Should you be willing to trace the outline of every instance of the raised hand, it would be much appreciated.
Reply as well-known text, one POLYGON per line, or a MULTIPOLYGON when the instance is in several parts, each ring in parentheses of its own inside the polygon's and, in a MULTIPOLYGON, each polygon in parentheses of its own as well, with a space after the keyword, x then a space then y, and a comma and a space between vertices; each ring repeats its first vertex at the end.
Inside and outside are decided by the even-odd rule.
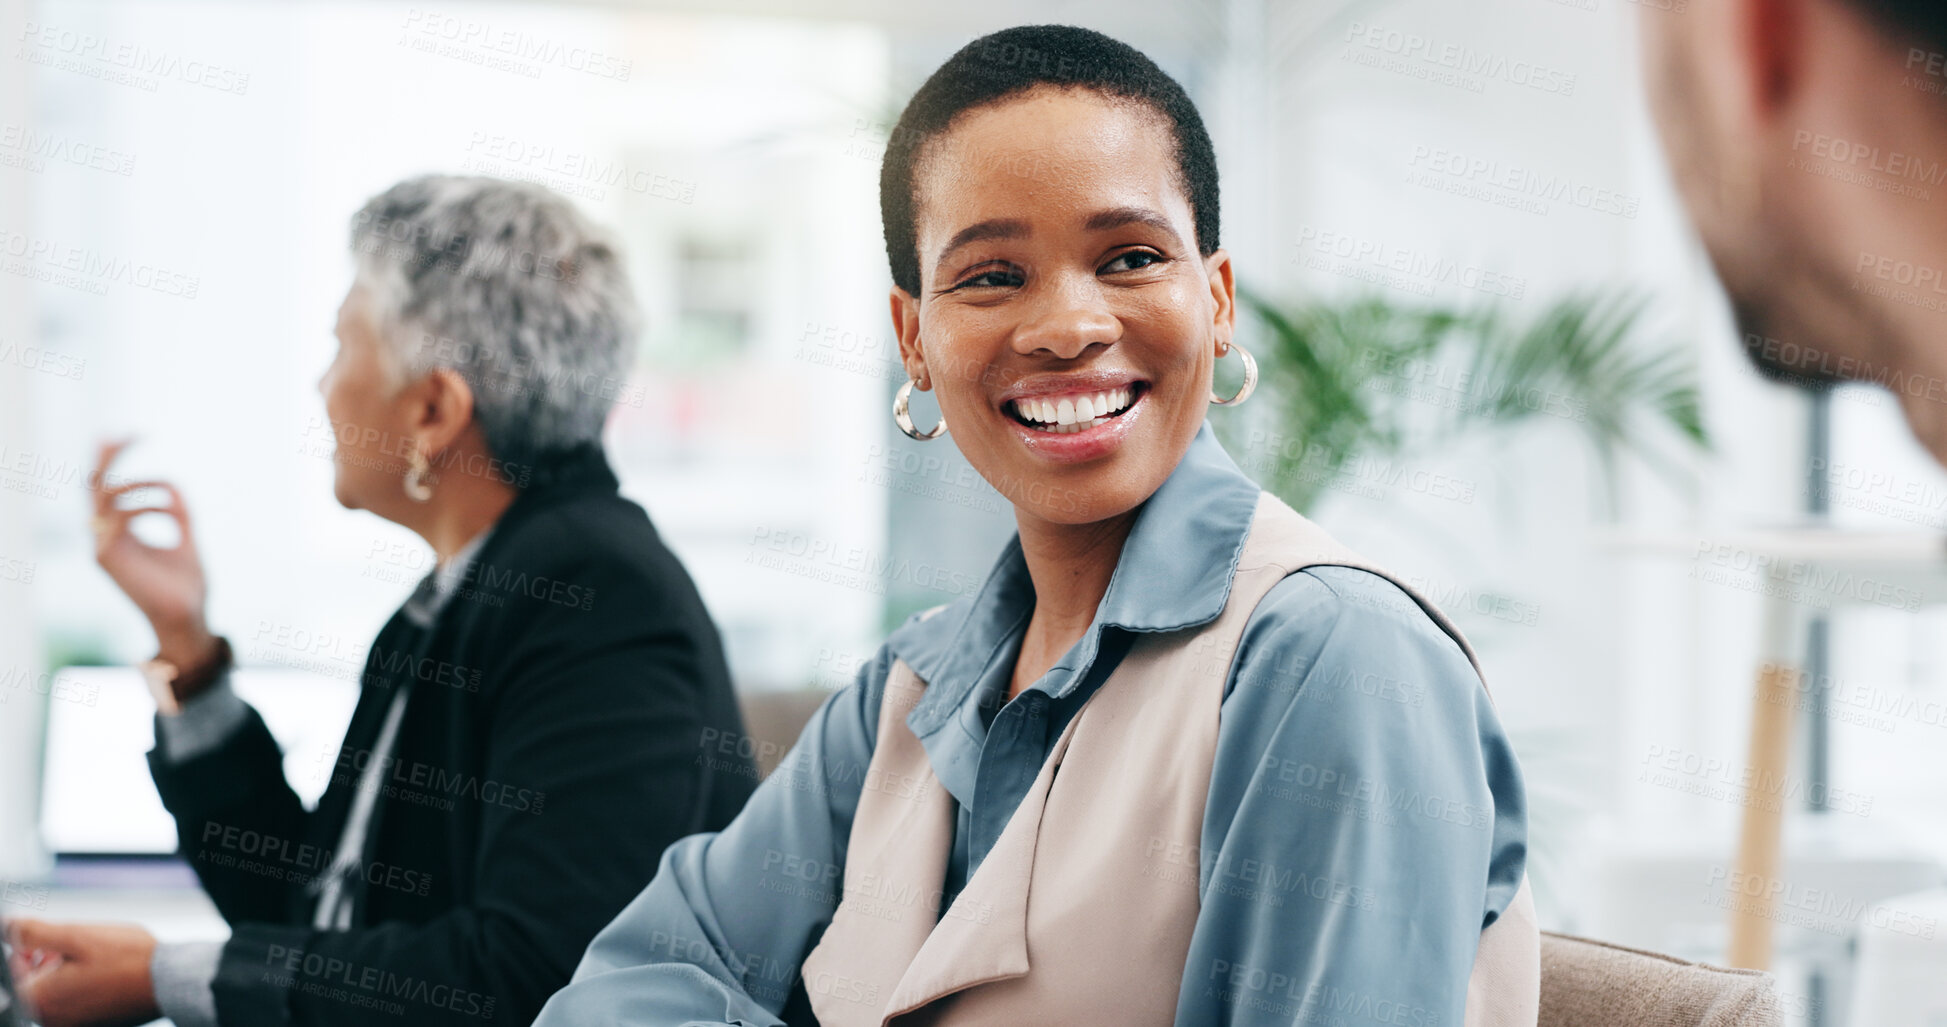
POLYGON ((214 656, 218 647, 205 622, 206 583, 185 503, 175 485, 160 480, 113 482, 108 470, 130 440, 102 443, 90 483, 94 496, 93 527, 97 562, 145 615, 157 635, 160 657, 184 669, 200 665, 214 656), (135 536, 129 526, 137 516, 156 512, 173 518, 179 536, 175 546, 166 548, 149 545, 135 536), (144 488, 166 491, 168 500, 160 505, 123 506, 120 497, 144 488))

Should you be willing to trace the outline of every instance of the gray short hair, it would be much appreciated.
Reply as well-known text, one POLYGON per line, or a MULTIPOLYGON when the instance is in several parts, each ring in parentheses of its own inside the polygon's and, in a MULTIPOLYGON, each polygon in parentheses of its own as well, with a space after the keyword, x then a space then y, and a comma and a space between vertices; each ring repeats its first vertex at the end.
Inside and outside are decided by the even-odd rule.
POLYGON ((405 180, 371 199, 352 219, 351 241, 360 279, 374 295, 380 330, 404 374, 415 378, 441 366, 459 373, 475 393, 475 414, 494 458, 527 470, 553 455, 598 440, 631 354, 637 316, 617 247, 565 199, 539 186, 490 178, 434 175, 405 180))

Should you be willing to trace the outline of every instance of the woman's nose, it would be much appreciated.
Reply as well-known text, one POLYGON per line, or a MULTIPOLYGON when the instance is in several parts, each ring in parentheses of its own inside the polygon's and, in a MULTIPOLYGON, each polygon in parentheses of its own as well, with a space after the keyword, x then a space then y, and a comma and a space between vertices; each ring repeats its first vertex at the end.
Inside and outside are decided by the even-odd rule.
POLYGON ((1110 344, 1120 339, 1121 323, 1108 308, 1099 286, 1090 275, 1084 280, 1070 279, 1045 283, 1038 297, 1031 301, 1028 318, 1014 333, 1015 350, 1025 356, 1041 351, 1063 360, 1079 357, 1094 343, 1110 344))

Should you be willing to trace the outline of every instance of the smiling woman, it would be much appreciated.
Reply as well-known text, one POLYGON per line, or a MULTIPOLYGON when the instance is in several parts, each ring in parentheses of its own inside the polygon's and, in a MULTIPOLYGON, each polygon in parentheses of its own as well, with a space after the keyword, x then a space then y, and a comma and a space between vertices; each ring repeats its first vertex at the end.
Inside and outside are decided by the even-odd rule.
POLYGON ((1241 473, 1206 425, 1214 362, 1235 348, 1233 264, 1218 244, 1216 160, 1198 114, 1180 87, 1139 52, 1088 29, 1046 26, 1009 29, 969 43, 920 87, 893 132, 880 179, 893 320, 908 381, 894 418, 916 440, 949 436, 977 471, 1013 504, 1018 530, 978 594, 912 617, 811 721, 791 753, 728 829, 673 845, 650 886, 593 942, 573 982, 544 1008, 540 1023, 873 1024, 912 1013, 930 1023, 1278 1024, 1335 1020, 1415 1024, 1534 1025, 1538 1000, 1538 936, 1526 884, 1523 782, 1468 646, 1439 610, 1338 544, 1241 473), (911 391, 935 391, 944 421, 928 432, 910 421, 911 391))

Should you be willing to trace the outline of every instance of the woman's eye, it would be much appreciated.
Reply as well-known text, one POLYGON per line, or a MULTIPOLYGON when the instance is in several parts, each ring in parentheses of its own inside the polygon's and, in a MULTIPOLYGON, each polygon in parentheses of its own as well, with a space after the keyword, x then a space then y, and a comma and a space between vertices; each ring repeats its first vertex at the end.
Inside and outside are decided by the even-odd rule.
POLYGON ((1103 266, 1102 272, 1112 272, 1136 270, 1161 262, 1163 258, 1158 254, 1146 251, 1130 251, 1119 255, 1103 266))
POLYGON ((1019 285, 1022 279, 1018 273, 1009 270, 995 269, 971 276, 958 283, 954 288, 1005 287, 1019 285))

